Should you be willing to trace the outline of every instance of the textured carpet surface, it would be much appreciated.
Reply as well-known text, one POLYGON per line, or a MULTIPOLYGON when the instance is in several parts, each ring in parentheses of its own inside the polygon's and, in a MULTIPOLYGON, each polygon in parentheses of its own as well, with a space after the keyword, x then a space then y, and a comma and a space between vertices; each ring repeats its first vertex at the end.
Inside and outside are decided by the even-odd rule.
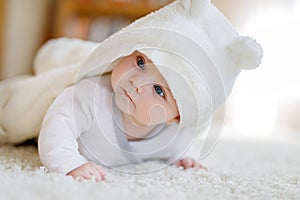
MULTIPOLYGON (((221 140, 212 153, 202 162, 208 169, 207 171, 203 170, 195 171, 193 169, 185 170, 173 166, 169 166, 156 172, 139 175, 135 175, 123 173, 110 169, 106 169, 106 180, 98 183, 91 181, 78 182, 69 177, 49 172, 42 166, 38 157, 37 150, 34 146, 16 146, 4 145, 0 146, 0 200, 13 199, 47 199, 51 200, 68 199, 173 199, 293 199, 300 199, 300 140, 287 141, 259 142, 221 140)), ((163 163, 156 161, 152 161, 142 164, 128 167, 144 168, 156 166, 159 168, 163 163)))

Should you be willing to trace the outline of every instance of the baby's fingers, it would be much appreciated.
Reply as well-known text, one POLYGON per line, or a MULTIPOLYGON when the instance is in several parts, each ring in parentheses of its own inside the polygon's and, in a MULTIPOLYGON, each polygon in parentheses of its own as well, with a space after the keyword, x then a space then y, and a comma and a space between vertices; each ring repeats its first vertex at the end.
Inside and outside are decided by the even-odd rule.
POLYGON ((189 159, 185 159, 187 160, 183 160, 183 164, 185 169, 187 168, 191 168, 193 165, 193 160, 189 159))
POLYGON ((207 168, 200 164, 201 163, 196 160, 191 158, 184 158, 182 159, 176 163, 177 166, 181 166, 185 168, 183 169, 193 168, 197 170, 199 169, 203 169, 207 170, 207 168))
POLYGON ((96 169, 102 180, 105 180, 105 172, 102 167, 98 166, 97 165, 96 169))
POLYGON ((86 179, 82 176, 71 176, 77 181, 81 182, 86 179))
POLYGON ((192 167, 196 169, 196 170, 201 169, 207 170, 208 169, 197 161, 194 160, 193 165, 192 167))
POLYGON ((87 170, 89 171, 85 171, 82 175, 76 177, 76 180, 83 181, 80 179, 84 178, 82 179, 91 180, 96 180, 94 181, 98 182, 102 180, 102 177, 100 173, 96 170, 87 170))
POLYGON ((192 167, 193 163, 194 162, 190 159, 182 159, 179 164, 179 166, 185 167, 183 168, 186 169, 192 167))

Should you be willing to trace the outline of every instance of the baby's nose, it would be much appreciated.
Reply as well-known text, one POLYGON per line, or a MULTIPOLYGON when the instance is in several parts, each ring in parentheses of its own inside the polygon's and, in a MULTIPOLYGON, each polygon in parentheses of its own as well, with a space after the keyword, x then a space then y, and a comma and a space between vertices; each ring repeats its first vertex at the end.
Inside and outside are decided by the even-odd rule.
POLYGON ((146 85, 150 84, 149 80, 146 79, 148 78, 137 76, 132 77, 130 78, 130 82, 137 92, 138 93, 140 94, 143 93, 146 85))

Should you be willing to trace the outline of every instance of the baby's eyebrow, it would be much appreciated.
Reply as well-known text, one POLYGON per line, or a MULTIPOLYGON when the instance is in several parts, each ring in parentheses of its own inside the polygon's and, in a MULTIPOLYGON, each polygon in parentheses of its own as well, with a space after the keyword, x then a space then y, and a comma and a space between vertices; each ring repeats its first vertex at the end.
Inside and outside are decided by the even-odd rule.
POLYGON ((143 59, 144 57, 147 63, 151 63, 154 64, 153 61, 144 54, 140 54, 143 56, 143 59))

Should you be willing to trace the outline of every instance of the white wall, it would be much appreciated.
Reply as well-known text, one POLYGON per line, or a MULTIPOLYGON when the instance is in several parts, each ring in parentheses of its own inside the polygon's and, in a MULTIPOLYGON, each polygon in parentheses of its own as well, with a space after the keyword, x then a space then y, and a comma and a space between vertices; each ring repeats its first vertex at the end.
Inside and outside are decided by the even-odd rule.
POLYGON ((31 72, 32 60, 36 51, 38 47, 41 43, 45 36, 45 22, 48 14, 48 10, 51 0, 6 0, 4 34, 4 48, 2 64, 3 67, 2 72, 3 79, 6 78, 22 74, 26 74, 31 72))
POLYGON ((242 35, 249 35, 255 38, 263 46, 264 55, 262 62, 259 68, 254 70, 242 72, 239 76, 237 80, 232 94, 227 102, 226 111, 227 122, 232 127, 231 131, 247 137, 256 138, 293 137, 300 137, 300 77, 300 61, 299 56, 300 36, 300 0, 211 0, 220 9, 221 9, 242 35))

